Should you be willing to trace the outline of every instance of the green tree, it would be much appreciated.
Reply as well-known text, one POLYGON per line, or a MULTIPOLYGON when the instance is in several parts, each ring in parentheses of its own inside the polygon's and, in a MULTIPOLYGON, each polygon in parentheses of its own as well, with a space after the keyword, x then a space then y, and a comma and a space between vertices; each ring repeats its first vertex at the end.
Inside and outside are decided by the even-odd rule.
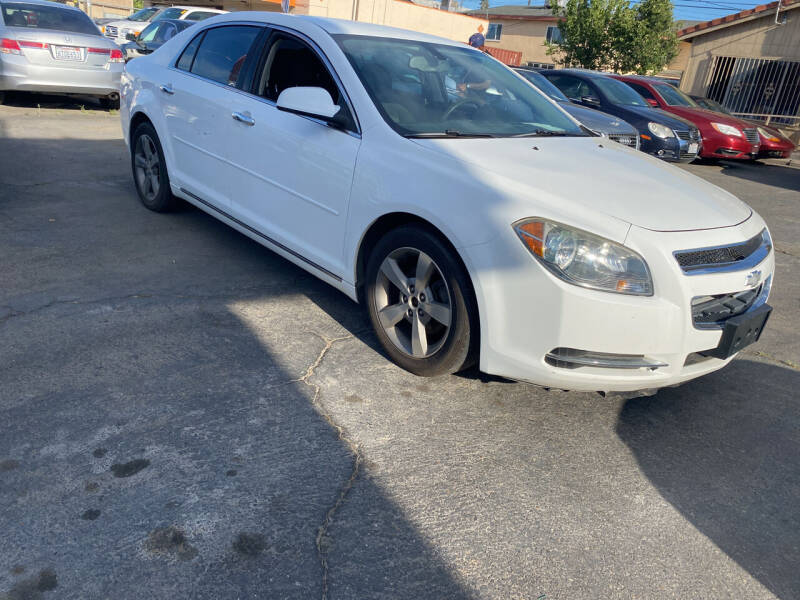
POLYGON ((643 73, 661 70, 677 54, 677 41, 672 24, 672 5, 670 0, 644 0, 634 8, 630 6, 628 0, 568 0, 563 8, 554 5, 554 13, 564 18, 559 24, 562 39, 548 44, 548 52, 559 64, 597 70, 608 70, 643 73))
POLYGON ((489 8, 489 0, 480 0, 480 10, 483 11, 487 11, 489 8))

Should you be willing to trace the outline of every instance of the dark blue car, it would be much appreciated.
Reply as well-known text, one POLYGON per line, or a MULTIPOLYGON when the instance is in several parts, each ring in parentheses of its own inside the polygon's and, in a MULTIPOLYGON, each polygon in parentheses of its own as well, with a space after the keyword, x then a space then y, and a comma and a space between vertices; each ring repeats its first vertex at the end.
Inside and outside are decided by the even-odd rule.
POLYGON ((638 130, 641 141, 640 149, 659 158, 672 161, 690 162, 696 158, 700 149, 701 137, 698 129, 690 122, 659 109, 653 108, 635 91, 629 86, 602 73, 592 71, 575 69, 545 70, 539 72, 559 88, 571 101, 615 116, 628 122, 638 130))

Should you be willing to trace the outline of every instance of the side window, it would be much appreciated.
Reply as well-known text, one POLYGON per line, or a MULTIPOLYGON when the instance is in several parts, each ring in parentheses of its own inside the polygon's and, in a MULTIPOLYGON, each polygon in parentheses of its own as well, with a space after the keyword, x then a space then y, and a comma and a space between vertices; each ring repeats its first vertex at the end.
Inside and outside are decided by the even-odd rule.
POLYGON ((190 71, 197 51, 206 32, 202 32, 194 38, 187 46, 184 50, 176 64, 176 68, 186 71, 190 71))
POLYGON ((593 96, 598 97, 597 93, 592 91, 585 82, 575 77, 568 75, 555 75, 548 78, 569 98, 579 99, 584 96, 593 96))
POLYGON ((177 33, 177 29, 174 24, 170 23, 162 23, 155 37, 154 41, 157 43, 163 43, 167 41, 171 38, 177 33))
POLYGON ((546 32, 546 41, 549 43, 559 43, 563 42, 563 37, 560 28, 557 26, 548 26, 546 32))
POLYGON ((287 34, 280 33, 272 36, 261 76, 256 79, 257 85, 256 94, 276 103, 281 91, 293 87, 320 87, 328 91, 334 103, 340 106, 339 121, 348 129, 355 129, 355 125, 345 100, 332 76, 323 62, 314 50, 301 40, 287 34))
POLYGON ((653 93, 648 89, 646 87, 639 84, 628 81, 624 81, 624 83, 634 89, 640 95, 647 100, 652 100, 657 102, 657 100, 653 93))
POLYGON ((252 45, 260 29, 252 26, 224 26, 207 30, 205 36, 196 53, 190 71, 197 75, 225 85, 236 86, 242 68, 252 45))
POLYGON ((138 39, 139 42, 146 43, 150 42, 154 40, 160 28, 160 23, 153 23, 146 28, 139 34, 138 39))

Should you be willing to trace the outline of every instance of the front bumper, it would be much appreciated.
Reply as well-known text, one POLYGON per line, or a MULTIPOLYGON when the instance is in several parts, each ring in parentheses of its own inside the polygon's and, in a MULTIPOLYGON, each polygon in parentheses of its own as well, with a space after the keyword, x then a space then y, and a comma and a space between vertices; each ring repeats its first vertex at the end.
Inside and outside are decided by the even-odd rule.
POLYGON ((80 94, 103 96, 119 91, 120 77, 125 66, 121 63, 108 63, 102 68, 85 68, 77 67, 45 66, 30 63, 24 56, 4 55, 0 60, 0 90, 80 94))
POLYGON ((700 140, 687 140, 675 137, 671 138, 659 138, 648 133, 649 140, 642 136, 640 148, 643 151, 656 157, 670 162, 689 163, 696 159, 701 149, 701 145, 700 140), (690 144, 697 144, 696 150, 690 153, 690 144))
POLYGON ((714 158, 738 160, 747 160, 755 158, 759 152, 759 144, 748 142, 746 138, 735 136, 729 136, 716 133, 713 135, 706 135, 704 131, 703 142, 703 147, 700 155, 704 158, 714 158))
MULTIPOLYGON (((655 294, 651 297, 639 297, 595 291, 568 284, 556 278, 539 265, 512 233, 480 246, 468 249, 468 260, 481 310, 481 368, 484 372, 555 388, 582 391, 633 391, 675 385, 719 369, 730 361, 699 355, 718 346, 722 335, 722 329, 698 329, 693 325, 691 304, 694 297, 740 292, 751 287, 744 281, 750 270, 688 276, 683 273, 671 252, 677 250, 737 243, 757 235, 765 226, 761 218, 755 215, 736 227, 691 232, 661 233, 632 227, 624 244, 646 257, 654 280, 655 294), (546 356, 560 347, 614 355, 638 356, 658 367, 610 368, 587 365, 568 369, 546 356)), ((772 276, 774 269, 774 251, 754 268, 761 271, 761 282, 772 276)))

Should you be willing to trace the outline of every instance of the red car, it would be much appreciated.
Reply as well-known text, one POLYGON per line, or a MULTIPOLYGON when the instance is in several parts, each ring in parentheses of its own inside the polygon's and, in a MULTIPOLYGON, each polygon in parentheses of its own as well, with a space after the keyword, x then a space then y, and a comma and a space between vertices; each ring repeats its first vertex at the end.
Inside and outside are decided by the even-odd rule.
POLYGON ((738 118, 704 109, 687 95, 672 85, 661 80, 639 76, 628 76, 612 75, 627 84, 643 97, 652 106, 674 114, 691 122, 698 127, 702 138, 702 145, 699 156, 705 158, 745 159, 750 160, 757 158, 760 148, 760 136, 756 127, 738 118))
MULTIPOLYGON (((758 158, 789 158, 795 148, 795 144, 775 128, 758 122, 742 119, 746 123, 750 124, 756 128, 760 136, 760 146, 758 158)), ((701 107, 716 112, 732 116, 723 106, 714 100, 699 96, 691 96, 701 107)))

